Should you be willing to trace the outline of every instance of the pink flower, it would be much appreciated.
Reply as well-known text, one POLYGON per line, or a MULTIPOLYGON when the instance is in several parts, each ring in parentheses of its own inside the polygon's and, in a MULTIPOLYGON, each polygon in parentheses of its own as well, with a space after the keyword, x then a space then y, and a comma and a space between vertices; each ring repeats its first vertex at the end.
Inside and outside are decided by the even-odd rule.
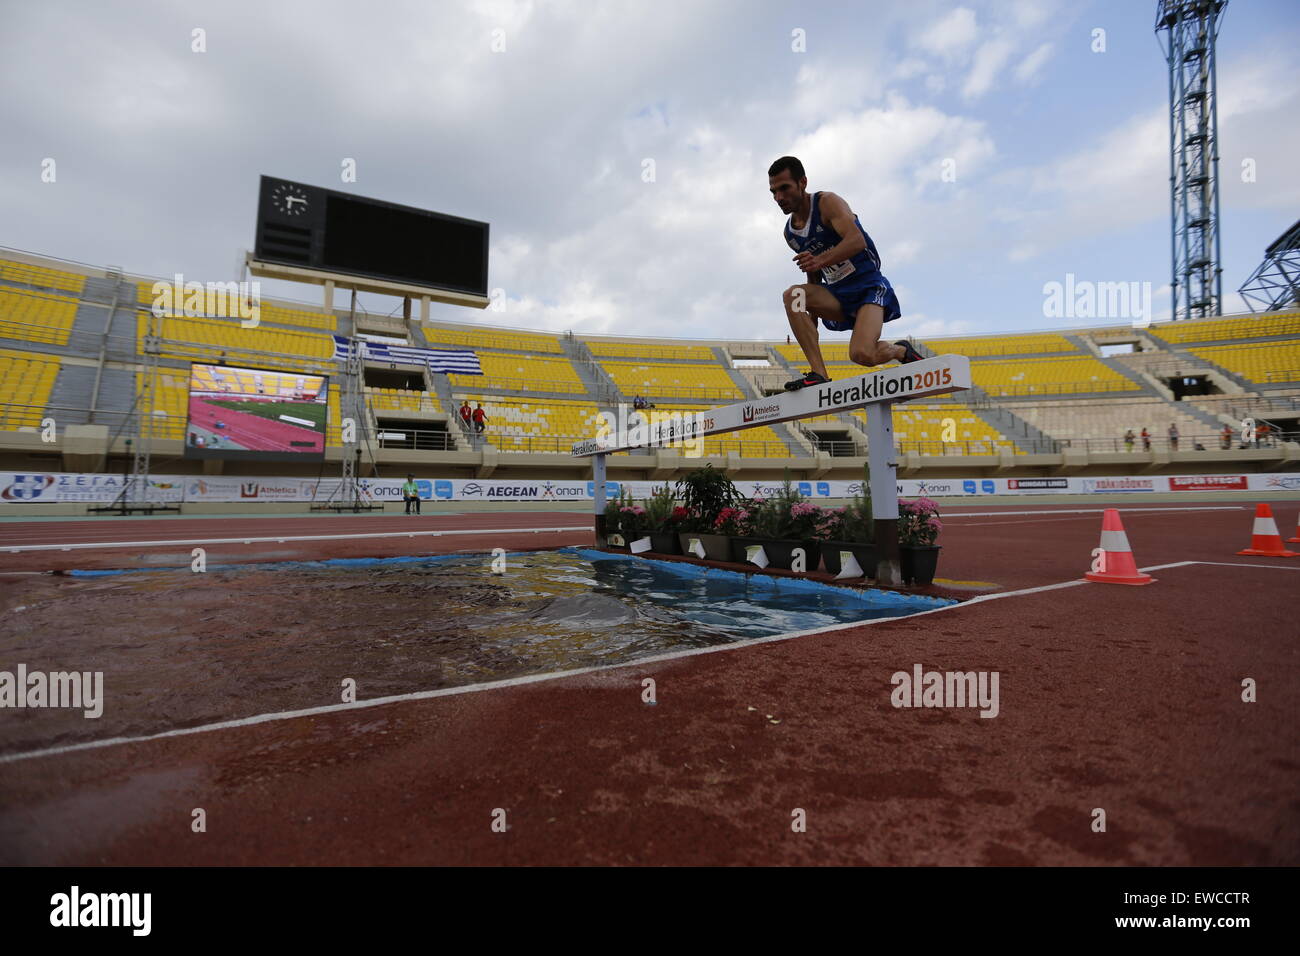
POLYGON ((942 524, 939 519, 932 517, 926 522, 928 527, 936 532, 942 531, 942 524))

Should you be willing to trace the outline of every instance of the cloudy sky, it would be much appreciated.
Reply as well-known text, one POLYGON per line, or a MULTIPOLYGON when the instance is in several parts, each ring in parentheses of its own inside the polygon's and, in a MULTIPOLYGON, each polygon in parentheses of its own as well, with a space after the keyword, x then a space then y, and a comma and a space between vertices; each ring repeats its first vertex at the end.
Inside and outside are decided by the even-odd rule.
MULTIPOLYGON (((1052 328, 1072 323, 1044 317, 1044 282, 1151 281, 1157 318, 1169 312, 1168 75, 1153 28, 1155 0, 1031 0, 784 3, 748 0, 319 2, 0 1, 0 245, 139 273, 230 280, 252 240, 259 174, 267 174, 490 222, 490 287, 504 290, 502 312, 439 307, 439 318, 527 328, 682 337, 781 337, 788 331, 779 295, 798 276, 781 236, 783 218, 767 191, 766 167, 787 152, 804 160, 811 186, 843 195, 878 246, 905 313, 890 331, 926 335, 1052 328), (342 162, 356 160, 357 182, 341 182, 342 162), (57 181, 41 182, 44 159, 56 160, 57 181), (202 29, 207 51, 193 51, 194 30, 202 29)), ((1242 307, 1236 292, 1274 238, 1300 216, 1300 79, 1300 5, 1293 0, 1230 0, 1218 41, 1225 310, 1242 307), (1241 181, 1245 160, 1253 160, 1255 182, 1241 181)), ((265 282, 263 293, 313 301, 316 288, 265 282)), ((371 312, 400 310, 400 300, 362 295, 371 312)))

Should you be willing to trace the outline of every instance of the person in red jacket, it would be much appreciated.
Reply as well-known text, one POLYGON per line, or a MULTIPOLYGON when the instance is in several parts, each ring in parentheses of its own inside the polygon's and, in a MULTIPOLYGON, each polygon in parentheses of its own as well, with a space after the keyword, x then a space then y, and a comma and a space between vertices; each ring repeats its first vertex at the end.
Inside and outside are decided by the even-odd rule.
POLYGON ((460 417, 466 430, 470 428, 472 416, 472 412, 467 398, 463 403, 459 410, 460 417))
POLYGON ((485 423, 487 416, 481 402, 479 402, 473 412, 472 417, 476 434, 482 434, 485 429, 485 423))

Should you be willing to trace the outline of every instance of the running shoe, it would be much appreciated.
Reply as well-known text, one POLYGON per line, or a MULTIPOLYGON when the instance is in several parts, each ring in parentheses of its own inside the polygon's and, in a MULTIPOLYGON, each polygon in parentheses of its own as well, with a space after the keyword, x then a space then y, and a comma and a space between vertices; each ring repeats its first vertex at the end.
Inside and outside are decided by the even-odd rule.
POLYGON ((903 347, 905 351, 903 358, 899 360, 902 365, 924 360, 924 356, 917 351, 909 340, 899 340, 893 344, 903 347))
POLYGON ((800 378, 790 381, 785 384, 784 389, 790 391, 795 391, 803 388, 828 383, 830 379, 810 370, 800 378))

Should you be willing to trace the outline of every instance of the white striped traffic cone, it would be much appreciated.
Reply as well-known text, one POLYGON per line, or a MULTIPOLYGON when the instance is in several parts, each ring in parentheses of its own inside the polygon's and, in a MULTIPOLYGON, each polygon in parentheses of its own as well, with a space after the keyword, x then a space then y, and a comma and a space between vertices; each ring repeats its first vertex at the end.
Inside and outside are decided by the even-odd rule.
POLYGON ((1155 581, 1153 577, 1138 570, 1117 510, 1112 508, 1104 511, 1100 547, 1093 552, 1095 559, 1092 570, 1084 575, 1086 579, 1093 582, 1129 585, 1146 585, 1155 581))
POLYGON ((1286 550, 1272 514, 1270 505, 1261 502, 1257 506, 1252 533, 1252 543, 1251 548, 1236 552, 1239 555, 1247 555, 1277 557, 1297 556, 1297 552, 1286 550))

